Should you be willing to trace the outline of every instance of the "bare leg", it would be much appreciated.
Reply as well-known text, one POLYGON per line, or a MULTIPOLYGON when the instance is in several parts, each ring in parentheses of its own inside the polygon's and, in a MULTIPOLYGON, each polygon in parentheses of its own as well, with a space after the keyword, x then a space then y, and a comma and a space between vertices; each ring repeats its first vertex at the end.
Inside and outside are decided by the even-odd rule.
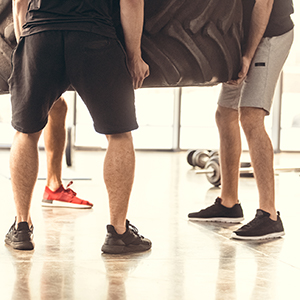
POLYGON ((38 171, 38 142, 41 132, 30 134, 26 134, 18 132, 15 135, 10 156, 10 165, 11 179, 14 198, 17 214, 17 220, 16 225, 20 222, 28 222, 29 226, 32 224, 30 214, 30 209, 33 190, 37 179, 38 171))
POLYGON ((61 178, 62 170, 62 162, 64 153, 66 136, 66 130, 65 125, 67 110, 67 105, 64 99, 61 96, 54 104, 51 109, 49 114, 48 123, 44 131, 44 135, 45 149, 47 157, 47 181, 46 185, 53 191, 57 190, 61 186, 62 182, 61 178))
POLYGON ((120 234, 124 233, 126 230, 126 217, 128 209, 129 200, 133 184, 135 167, 135 155, 131 133, 127 132, 121 134, 107 135, 108 143, 108 147, 104 163, 104 179, 108 193, 109 198, 110 216, 110 220, 116 231, 120 234))
POLYGON ((259 194, 259 208, 271 214, 270 218, 277 221, 277 216, 275 206, 275 191, 273 161, 274 160, 273 147, 270 139, 265 129, 264 120, 266 114, 264 110, 259 108, 243 107, 241 110, 241 123, 247 139, 252 163, 259 194))
POLYGON ((220 106, 218 106, 216 113, 216 122, 218 127, 220 139, 220 156, 221 178, 221 193, 222 205, 227 207, 231 207, 238 203, 238 192, 239 170, 241 150, 241 142, 239 122, 239 114, 237 110, 232 109, 220 106))

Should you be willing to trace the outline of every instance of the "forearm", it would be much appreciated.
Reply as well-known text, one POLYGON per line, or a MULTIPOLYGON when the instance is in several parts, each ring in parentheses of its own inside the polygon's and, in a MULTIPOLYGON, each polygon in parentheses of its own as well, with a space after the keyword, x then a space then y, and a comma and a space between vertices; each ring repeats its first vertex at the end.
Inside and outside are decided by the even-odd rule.
POLYGON ((251 61, 261 40, 262 39, 269 21, 270 16, 273 6, 274 0, 256 0, 252 13, 248 39, 244 56, 251 61))
POLYGON ((28 0, 13 0, 13 11, 14 29, 15 35, 17 42, 19 41, 22 31, 22 26, 23 26, 25 22, 26 14, 28 6, 28 0))
POLYGON ((126 52, 129 59, 132 59, 137 56, 140 57, 141 55, 141 38, 143 29, 144 17, 144 0, 120 0, 120 12, 121 22, 124 34, 126 52))

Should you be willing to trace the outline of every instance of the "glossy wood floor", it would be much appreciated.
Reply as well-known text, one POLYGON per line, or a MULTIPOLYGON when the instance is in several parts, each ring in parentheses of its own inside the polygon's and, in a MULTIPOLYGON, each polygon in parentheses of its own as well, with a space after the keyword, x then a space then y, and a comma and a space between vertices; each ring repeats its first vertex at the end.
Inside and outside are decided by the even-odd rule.
MULTIPOLYGON (((281 213, 286 232, 286 237, 267 242, 247 242, 231 240, 229 235, 240 225, 222 225, 215 223, 200 223, 188 221, 186 214, 212 204, 219 193, 219 189, 211 186, 203 175, 196 175, 186 161, 186 152, 175 153, 165 152, 137 152, 136 178, 132 195, 128 217, 132 224, 138 227, 141 234, 151 239, 153 243, 152 250, 143 254, 121 255, 103 255, 100 250, 105 237, 108 220, 108 202, 102 176, 102 163, 105 152, 75 152, 73 168, 64 168, 65 184, 68 178, 74 178, 73 189, 82 197, 94 203, 93 210, 85 210, 46 208, 41 208, 41 199, 45 183, 46 170, 45 165, 45 152, 40 152, 40 172, 33 199, 32 210, 36 246, 34 251, 13 251, 3 243, 0 247, 0 300, 56 299, 69 299, 150 300, 247 299, 300 299, 300 244, 299 239, 300 183, 299 173, 282 173, 276 177, 277 208, 281 213)), ((8 163, 9 151, 0 150, 0 183, 1 191, 0 234, 3 240, 6 233, 13 222, 15 214, 9 178, 8 163)), ((254 217, 258 201, 254 178, 240 178, 240 200, 245 213, 245 223, 254 217)), ((296 167, 300 165, 300 154, 281 154, 276 156, 276 165, 296 167)))

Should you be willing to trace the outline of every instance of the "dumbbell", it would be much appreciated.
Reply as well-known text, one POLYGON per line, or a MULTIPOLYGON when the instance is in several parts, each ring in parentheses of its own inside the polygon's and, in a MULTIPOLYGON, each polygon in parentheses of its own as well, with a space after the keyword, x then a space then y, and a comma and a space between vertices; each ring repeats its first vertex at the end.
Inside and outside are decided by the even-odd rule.
POLYGON ((201 169, 205 168, 205 166, 208 160, 213 156, 218 155, 218 151, 214 150, 199 149, 197 150, 189 150, 187 153, 187 161, 191 166, 196 167, 196 166, 201 168, 201 169))
POLYGON ((187 151, 187 160, 188 164, 194 167, 192 158, 194 153, 197 151, 193 149, 191 149, 187 151))
MULTIPOLYGON (((200 170, 196 170, 196 174, 205 174, 207 178, 208 181, 213 185, 217 187, 221 184, 221 176, 220 169, 219 156, 217 155, 213 155, 213 156, 209 158, 205 165, 205 168, 200 170)), ((250 162, 241 162, 239 172, 241 177, 254 177, 254 172, 250 162)), ((277 174, 283 172, 300 172, 300 167, 283 167, 275 166, 274 169, 275 174, 277 174)))
POLYGON ((219 156, 217 155, 212 155, 214 156, 210 157, 206 163, 204 168, 196 171, 196 174, 205 174, 208 181, 213 185, 217 187, 220 186, 221 182, 220 166, 219 161, 219 156))
MULTIPOLYGON (((221 176, 220 169, 219 156, 217 155, 213 155, 207 162, 204 169, 195 171, 198 174, 205 174, 207 178, 208 181, 213 185, 217 187, 220 186, 221 182, 221 176)), ((240 167, 240 176, 243 177, 253 177, 253 169, 250 162, 241 162, 240 167)))

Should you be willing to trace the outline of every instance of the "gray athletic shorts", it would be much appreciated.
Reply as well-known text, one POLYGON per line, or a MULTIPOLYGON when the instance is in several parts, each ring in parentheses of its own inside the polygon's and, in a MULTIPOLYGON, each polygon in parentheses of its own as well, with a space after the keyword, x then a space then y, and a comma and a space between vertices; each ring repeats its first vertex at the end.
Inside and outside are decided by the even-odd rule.
POLYGON ((45 31, 21 39, 14 53, 12 61, 13 69, 9 82, 12 106, 12 125, 18 131, 25 133, 33 133, 42 130, 47 123, 49 110, 53 104, 71 85, 79 94, 85 103, 92 117, 96 131, 105 134, 113 134, 131 131, 138 127, 136 119, 132 79, 127 67, 125 53, 119 42, 115 39, 108 38, 92 33, 77 31, 45 31))
POLYGON ((238 85, 231 85, 223 82, 218 102, 220 106, 238 110, 239 107, 255 107, 264 109, 268 115, 272 105, 275 88, 281 71, 289 53, 293 41, 294 31, 292 30, 282 35, 269 38, 263 38, 257 49, 245 81, 238 85))

